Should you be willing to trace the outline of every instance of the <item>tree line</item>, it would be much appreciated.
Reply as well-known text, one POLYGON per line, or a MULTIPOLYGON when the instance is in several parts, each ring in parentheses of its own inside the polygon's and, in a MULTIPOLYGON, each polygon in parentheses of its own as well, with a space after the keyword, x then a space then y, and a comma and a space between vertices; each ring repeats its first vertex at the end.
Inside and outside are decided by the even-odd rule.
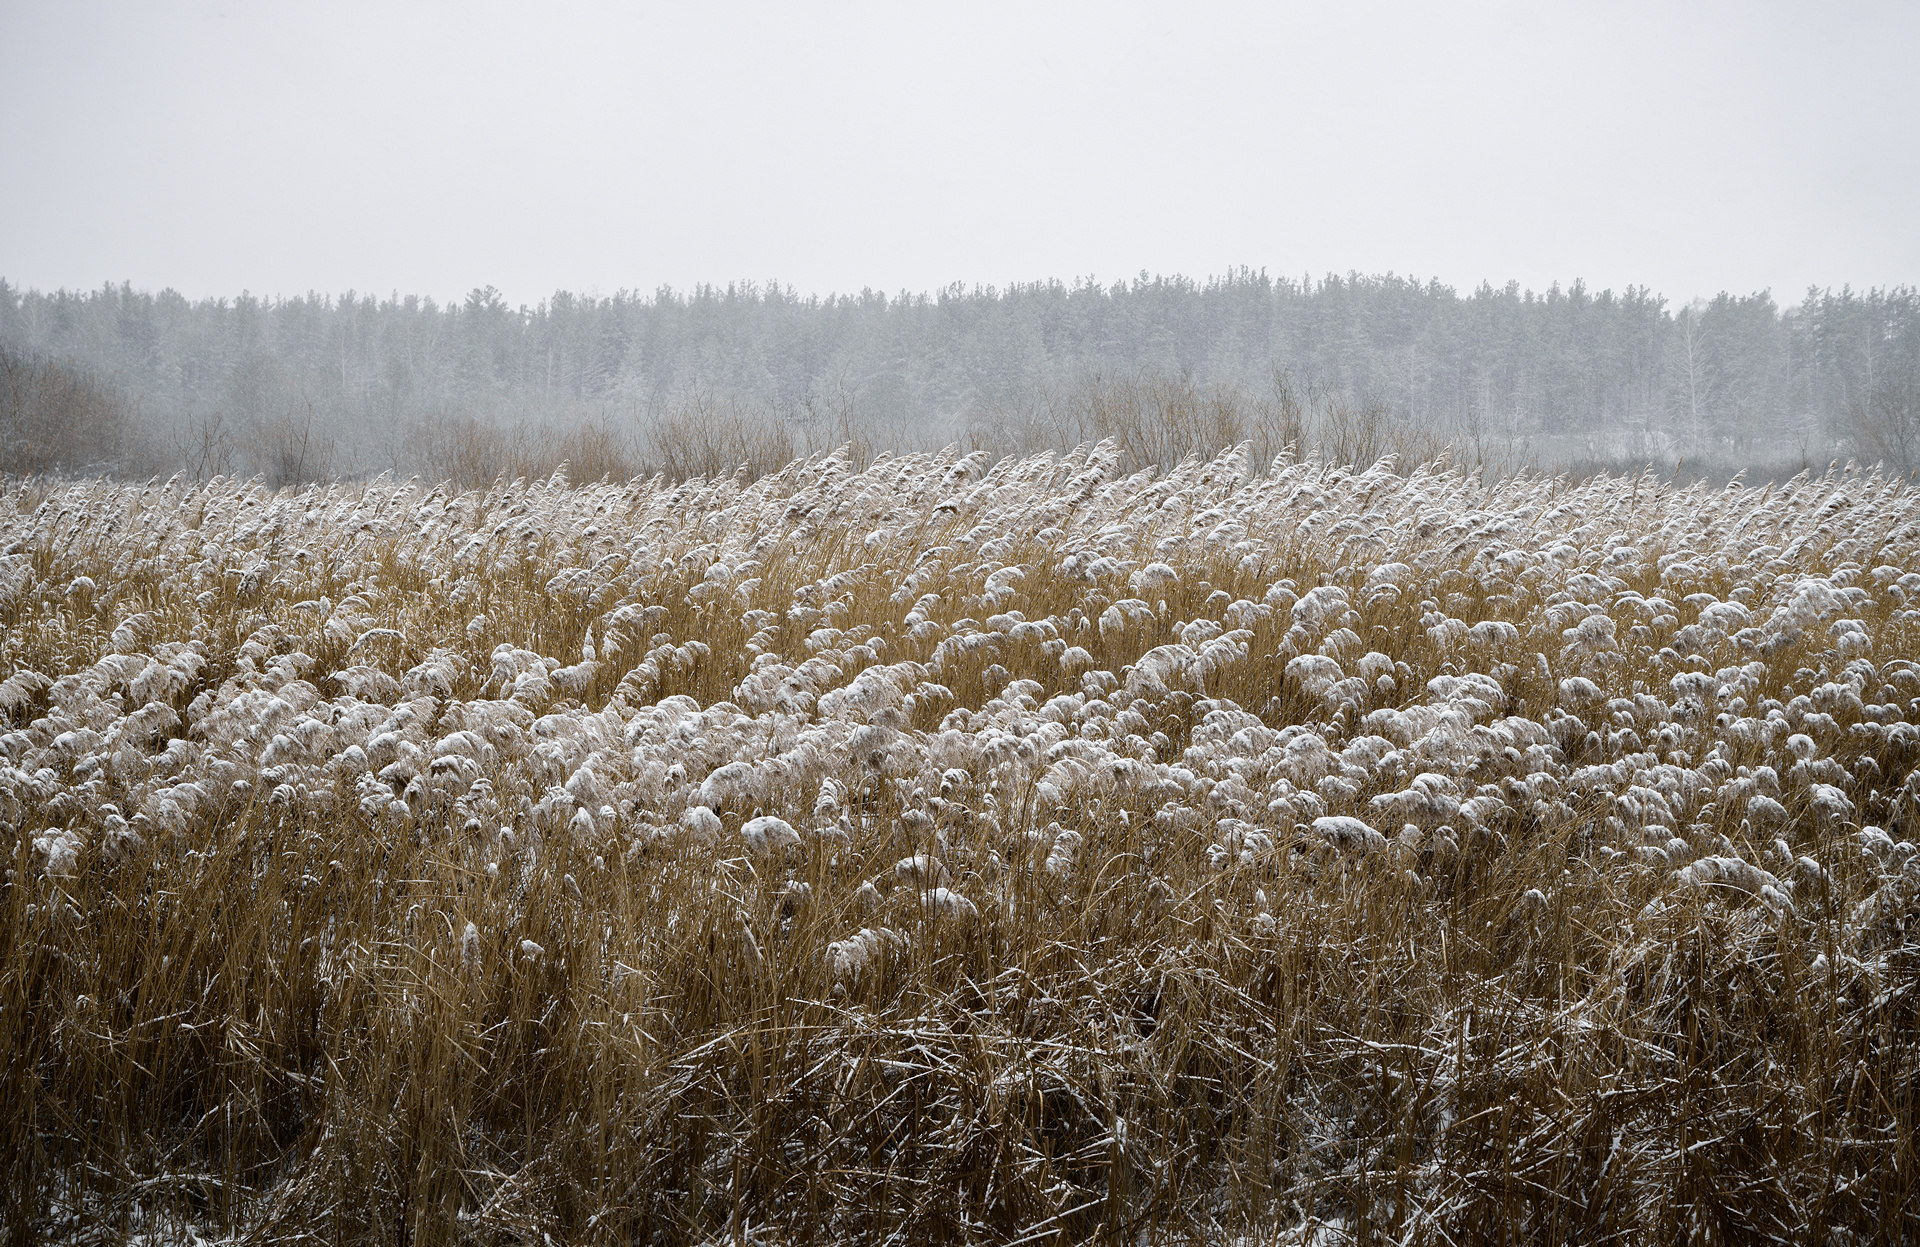
POLYGON ((883 448, 1018 440, 1122 386, 1188 403, 1304 403, 1309 412, 1368 412, 1371 419, 1480 453, 1511 452, 1530 462, 1743 462, 1849 453, 1920 467, 1920 293, 1913 288, 1813 290, 1784 308, 1766 291, 1676 305, 1642 287, 1592 292, 1579 282, 1541 292, 1485 285, 1469 292, 1390 274, 1291 279, 1243 269, 1205 282, 1175 276, 946 289, 927 294, 806 296, 773 282, 590 296, 560 291, 534 305, 513 306, 489 286, 456 301, 356 294, 188 299, 168 289, 22 290, 0 279, 0 339, 12 378, 60 370, 120 409, 112 430, 55 452, 24 401, 0 393, 0 469, 259 472, 273 479, 439 470, 463 453, 506 469, 507 447, 533 452, 566 436, 643 447, 647 466, 662 466, 682 436, 714 438, 711 467, 733 454, 776 455, 851 439, 883 448))

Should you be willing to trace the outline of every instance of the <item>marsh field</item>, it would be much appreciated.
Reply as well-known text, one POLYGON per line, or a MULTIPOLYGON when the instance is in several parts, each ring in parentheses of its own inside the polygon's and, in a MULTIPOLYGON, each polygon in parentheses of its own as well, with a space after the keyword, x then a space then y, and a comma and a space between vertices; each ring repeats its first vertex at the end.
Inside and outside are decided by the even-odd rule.
POLYGON ((1685 485, 1652 474, 1573 477, 1227 453, 1134 472, 1104 443, 1026 457, 820 454, 765 473, 575 485, 559 474, 465 490, 388 478, 353 484, 9 479, 0 496, 0 1214, 10 1241, 77 1243, 1872 1243, 1920 1235, 1920 852, 1920 493, 1877 470, 1685 485))

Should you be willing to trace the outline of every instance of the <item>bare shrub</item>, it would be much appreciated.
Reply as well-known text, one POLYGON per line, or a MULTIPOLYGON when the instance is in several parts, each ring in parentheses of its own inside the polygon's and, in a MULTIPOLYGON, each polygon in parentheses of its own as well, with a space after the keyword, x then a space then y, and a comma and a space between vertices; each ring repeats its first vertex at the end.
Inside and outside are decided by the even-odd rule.
MULTIPOLYGON (((796 423, 804 441, 804 454, 844 448, 850 465, 862 471, 870 464, 887 439, 871 422, 863 418, 852 395, 844 385, 840 385, 830 394, 809 394, 803 401, 796 423)), ((935 448, 930 446, 886 444, 884 448, 894 453, 935 448)))
POLYGON ((549 475, 564 466, 568 480, 579 483, 602 481, 626 481, 642 473, 641 466, 629 439, 603 418, 581 422, 552 438, 523 433, 514 461, 515 475, 531 478, 549 475))
POLYGON ((466 413, 440 413, 415 423, 401 442, 401 464, 433 480, 448 482, 461 489, 482 489, 502 480, 545 480, 559 470, 575 483, 629 479, 643 471, 628 438, 604 418, 587 419, 563 428, 514 426, 504 428, 466 413))
POLYGON ((1413 465, 1436 460, 1448 447, 1448 441, 1437 432, 1394 417, 1386 405, 1377 401, 1354 401, 1345 395, 1330 395, 1315 414, 1313 429, 1313 450, 1331 464, 1365 467, 1391 455, 1400 464, 1413 465))
POLYGON ((232 474, 235 469, 237 449, 223 413, 213 412, 189 418, 174 433, 174 447, 180 467, 191 479, 204 480, 232 474))
POLYGON ((641 434, 642 458, 649 467, 676 481, 699 477, 713 478, 730 475, 744 466, 752 479, 775 471, 792 461, 797 451, 791 431, 772 413, 748 409, 702 396, 678 404, 643 427, 641 434))
POLYGON ((124 467, 135 442, 134 422, 128 404, 112 388, 74 365, 37 357, 0 344, 0 472, 15 474, 109 470, 124 467))
POLYGON ((328 479, 333 473, 334 439, 315 429, 312 403, 308 402, 299 414, 289 411, 256 419, 251 427, 248 442, 249 457, 271 489, 328 479))
POLYGON ((1229 388, 1199 386, 1189 377, 1149 376, 1126 381, 1096 377, 1051 402, 1047 413, 1057 433, 1057 446, 1068 447, 1082 442, 1113 441, 1127 467, 1167 470, 1190 456, 1209 456, 1220 448, 1239 443, 1247 432, 1241 394, 1229 388))
POLYGON ((1253 462, 1262 465, 1269 464, 1282 454, 1302 452, 1307 444, 1310 412, 1310 399, 1302 394, 1291 374, 1277 370, 1266 393, 1254 397, 1251 404, 1250 428, 1248 438, 1253 462))
POLYGON ((519 436, 464 412, 435 412, 413 423, 404 434, 395 466, 462 489, 484 489, 503 477, 512 478, 519 436))
POLYGON ((1248 423, 1243 394, 1230 387, 1202 387, 1190 378, 1147 374, 1123 379, 1096 375, 1063 389, 1048 392, 1032 408, 995 410, 971 432, 972 445, 1021 455, 1105 441, 1112 443, 1124 468, 1132 470, 1148 467, 1167 470, 1190 456, 1209 456, 1246 438, 1248 423))
POLYGON ((1124 468, 1168 470, 1188 458, 1207 459, 1230 447, 1246 444, 1252 463, 1264 467, 1285 453, 1301 457, 1313 452, 1335 464, 1364 467, 1391 453, 1407 465, 1436 458, 1449 444, 1437 431, 1395 419, 1383 404, 1356 402, 1341 391, 1300 386, 1291 375, 1281 370, 1263 393, 1232 385, 1203 385, 1186 376, 1147 375, 1117 379, 1096 376, 1048 395, 1031 409, 999 409, 969 430, 969 447, 1020 455, 1111 441, 1124 468))
POLYGON ((770 414, 706 399, 693 399, 624 428, 604 413, 561 425, 497 425, 464 413, 444 413, 414 424, 401 446, 401 461, 433 479, 448 481, 463 489, 483 488, 498 480, 544 480, 563 468, 567 479, 579 484, 605 480, 623 481, 660 472, 671 480, 730 475, 744 466, 752 479, 776 471, 793 461, 799 451, 788 428, 770 414))
POLYGON ((1847 406, 1849 431, 1854 443, 1866 459, 1879 461, 1906 476, 1920 470, 1920 383, 1908 378, 1888 377, 1878 381, 1847 406))

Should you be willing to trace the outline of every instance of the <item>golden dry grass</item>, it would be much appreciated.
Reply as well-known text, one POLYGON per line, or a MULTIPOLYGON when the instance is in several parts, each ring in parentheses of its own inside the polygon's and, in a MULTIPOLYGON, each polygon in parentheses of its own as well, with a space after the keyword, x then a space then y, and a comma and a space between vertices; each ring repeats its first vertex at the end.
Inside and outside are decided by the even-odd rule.
POLYGON ((132 1233, 256 1242, 1869 1242, 1913 1237, 1919 1014, 1913 761, 1920 744, 1915 494, 1870 474, 1679 492, 1648 478, 1478 480, 1444 468, 1347 470, 1236 453, 1128 476, 1107 444, 1055 458, 816 458, 768 475, 574 487, 558 477, 461 492, 405 482, 270 492, 254 483, 9 485, 0 499, 0 806, 11 855, 0 900, 0 1213, 13 1241, 120 1242, 132 1233))

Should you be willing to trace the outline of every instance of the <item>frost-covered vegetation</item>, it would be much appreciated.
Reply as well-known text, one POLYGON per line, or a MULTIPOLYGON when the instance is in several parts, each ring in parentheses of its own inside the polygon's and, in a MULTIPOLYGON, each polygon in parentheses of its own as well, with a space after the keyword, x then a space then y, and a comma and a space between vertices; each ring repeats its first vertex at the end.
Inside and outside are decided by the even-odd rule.
POLYGON ((1123 477, 1106 446, 1057 457, 816 458, 763 477, 571 487, 561 478, 463 493, 409 482, 275 492, 250 484, 11 484, 0 498, 0 817, 11 832, 0 941, 0 1201, 18 1234, 76 1238, 188 1226, 275 1241, 822 1241, 1277 1240, 1321 1226, 1381 1241, 1860 1241, 1915 1233, 1920 1010, 1920 790, 1920 497, 1871 472, 1681 491, 1648 477, 1483 481, 1456 471, 1219 459, 1123 477))
MULTIPOLYGON (((546 476, 565 458, 576 481, 639 474, 710 475, 749 461, 759 471, 849 442, 899 454, 960 445, 1023 455, 1114 436, 1124 460, 1169 469, 1200 439, 1207 457, 1246 437, 1258 441, 1262 410, 1285 405, 1273 382, 1283 375, 1306 405, 1343 423, 1360 412, 1498 467, 1729 463, 1784 476, 1837 455, 1920 470, 1920 292, 1910 286, 1812 291, 1783 307, 1765 292, 1678 305, 1644 288, 1461 289, 1389 274, 1287 279, 1241 269, 1201 282, 1179 276, 846 296, 812 297, 773 283, 592 296, 559 291, 534 305, 511 305, 489 286, 459 301, 355 295, 193 300, 124 286, 42 292, 0 282, 0 349, 97 380, 126 408, 123 436, 71 445, 39 433, 33 409, 10 439, 6 388, 0 385, 0 472, 261 474, 273 485, 395 472, 483 486, 499 475, 546 476), (1139 438, 1144 423, 1203 433, 1139 438)), ((1279 441, 1365 466, 1364 448, 1295 428, 1279 441)))

